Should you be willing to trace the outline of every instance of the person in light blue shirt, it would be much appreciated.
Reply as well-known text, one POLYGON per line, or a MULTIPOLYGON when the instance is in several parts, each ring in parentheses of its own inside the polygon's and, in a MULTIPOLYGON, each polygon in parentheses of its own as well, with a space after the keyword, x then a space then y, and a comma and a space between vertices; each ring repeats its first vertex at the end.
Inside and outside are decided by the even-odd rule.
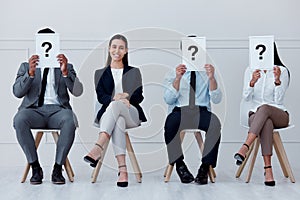
POLYGON ((179 176, 182 183, 189 183, 194 181, 199 184, 208 184, 208 174, 209 166, 216 167, 219 146, 221 135, 221 123, 217 116, 211 112, 211 102, 216 104, 221 102, 222 98, 222 93, 215 77, 215 69, 213 65, 209 64, 205 64, 205 71, 187 71, 185 64, 181 64, 176 67, 176 70, 168 74, 165 79, 165 85, 164 100, 169 106, 171 112, 167 117, 164 128, 165 143, 167 144, 169 163, 176 166, 176 171, 179 176), (184 161, 184 157, 181 147, 180 132, 185 129, 199 129, 206 132, 204 149, 202 157, 202 163, 199 168, 196 178, 190 173, 184 161), (192 81, 191 76, 195 77, 192 81))

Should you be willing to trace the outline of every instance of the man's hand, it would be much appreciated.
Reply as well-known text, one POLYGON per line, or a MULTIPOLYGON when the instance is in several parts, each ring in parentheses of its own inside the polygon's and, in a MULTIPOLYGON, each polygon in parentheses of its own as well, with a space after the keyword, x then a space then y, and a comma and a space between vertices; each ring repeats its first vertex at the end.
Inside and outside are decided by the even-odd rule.
POLYGON ((181 79, 183 75, 186 71, 187 68, 186 67, 184 64, 181 64, 177 66, 176 69, 176 79, 179 80, 181 79))
POLYGON ((205 67, 206 73, 207 75, 210 80, 215 78, 214 77, 215 70, 213 66, 214 65, 209 64, 205 64, 204 69, 205 67))
POLYGON ((39 56, 37 55, 32 55, 28 62, 29 62, 29 70, 28 72, 31 77, 33 77, 35 75, 36 67, 38 64, 39 60, 39 56))
POLYGON ((63 76, 67 76, 68 74, 67 66, 68 60, 65 56, 64 54, 59 54, 57 57, 57 61, 59 62, 61 71, 63 75, 63 76))

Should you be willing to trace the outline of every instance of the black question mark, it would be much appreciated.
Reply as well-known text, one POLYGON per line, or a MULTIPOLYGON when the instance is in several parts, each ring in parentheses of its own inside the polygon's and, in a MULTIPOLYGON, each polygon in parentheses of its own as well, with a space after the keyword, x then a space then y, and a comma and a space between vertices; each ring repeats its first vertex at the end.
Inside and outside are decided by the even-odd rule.
POLYGON ((48 46, 45 51, 45 57, 49 57, 49 54, 48 53, 52 47, 52 44, 49 42, 44 42, 44 44, 43 42, 41 46, 44 47, 47 45, 48 46))
POLYGON ((258 50, 261 48, 263 49, 259 52, 259 56, 260 54, 259 58, 261 61, 263 58, 262 54, 266 51, 266 49, 265 45, 261 44, 257 45, 255 49, 258 50))
POLYGON ((189 50, 194 49, 194 51, 192 53, 192 58, 193 62, 195 59, 195 55, 198 51, 198 47, 193 45, 191 46, 189 46, 188 50, 191 51, 189 50))

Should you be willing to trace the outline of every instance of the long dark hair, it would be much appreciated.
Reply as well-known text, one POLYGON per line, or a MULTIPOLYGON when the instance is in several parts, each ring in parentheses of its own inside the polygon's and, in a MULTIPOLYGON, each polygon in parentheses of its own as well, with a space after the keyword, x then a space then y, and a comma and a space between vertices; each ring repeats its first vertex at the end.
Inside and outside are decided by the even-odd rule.
MULTIPOLYGON (((113 40, 115 39, 119 39, 125 42, 125 47, 128 48, 128 42, 125 36, 124 36, 120 34, 118 34, 114 35, 110 40, 109 43, 109 47, 110 47, 113 40)), ((123 62, 124 67, 128 66, 128 52, 127 52, 122 59, 122 64, 123 62)), ((110 55, 110 53, 108 53, 107 61, 106 62, 106 66, 109 66, 111 63, 112 59, 110 55)))
POLYGON ((274 41, 274 65, 278 66, 282 66, 286 68, 288 73, 289 78, 289 82, 288 83, 290 82, 290 74, 289 70, 282 62, 279 56, 276 44, 274 41))

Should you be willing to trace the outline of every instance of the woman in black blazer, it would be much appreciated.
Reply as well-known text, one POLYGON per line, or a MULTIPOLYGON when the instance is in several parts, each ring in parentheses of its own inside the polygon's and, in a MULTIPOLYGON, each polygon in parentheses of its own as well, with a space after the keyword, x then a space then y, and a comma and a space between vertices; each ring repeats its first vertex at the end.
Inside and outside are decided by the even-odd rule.
POLYGON ((146 120, 145 114, 139 104, 143 101, 144 97, 143 96, 142 77, 139 69, 128 65, 128 43, 126 38, 122 35, 116 34, 118 35, 113 36, 109 42, 109 52, 107 60, 106 67, 95 71, 95 84, 98 102, 102 104, 101 108, 98 112, 96 122, 99 123, 100 129, 99 137, 93 148, 83 159, 93 167, 95 167, 101 156, 104 144, 108 141, 111 136, 112 139, 113 147, 119 167, 119 178, 116 184, 121 187, 128 187, 128 174, 125 160, 126 148, 126 139, 125 135, 126 129, 136 127, 146 120))

